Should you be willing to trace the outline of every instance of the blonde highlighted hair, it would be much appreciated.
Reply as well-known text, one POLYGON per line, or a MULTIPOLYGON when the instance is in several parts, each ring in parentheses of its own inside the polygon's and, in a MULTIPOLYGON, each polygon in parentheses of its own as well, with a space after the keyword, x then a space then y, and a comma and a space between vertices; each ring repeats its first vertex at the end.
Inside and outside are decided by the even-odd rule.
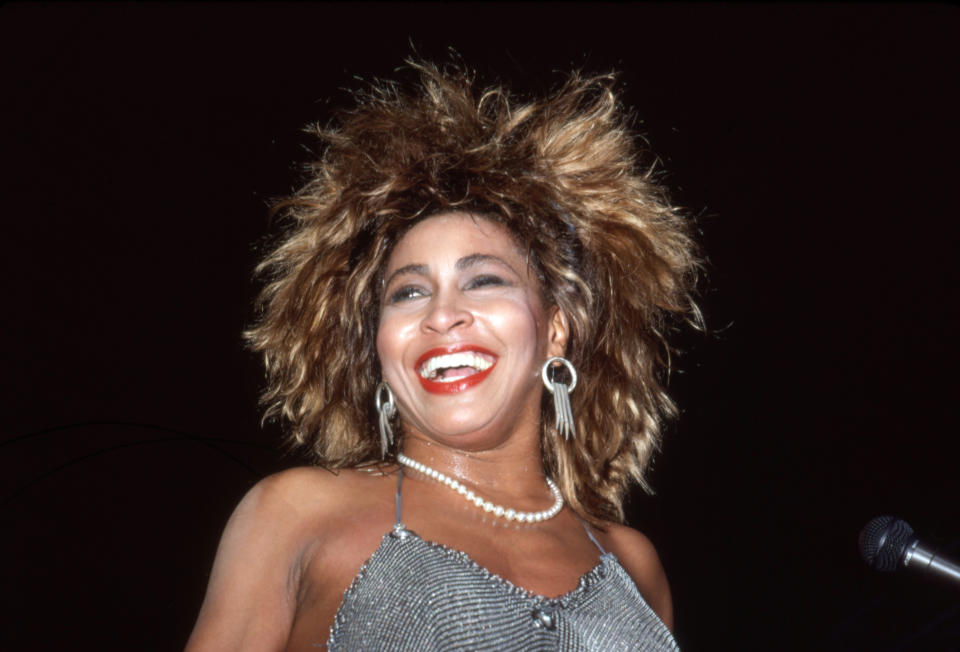
POLYGON ((257 270, 267 281, 260 297, 258 322, 246 335, 252 348, 264 355, 268 381, 263 397, 267 417, 280 417, 290 423, 290 441, 309 450, 316 463, 331 468, 357 467, 381 460, 373 394, 381 376, 375 345, 382 274, 393 245, 417 221, 443 212, 464 211, 504 224, 524 247, 548 305, 558 305, 571 327, 566 356, 579 371, 579 385, 571 397, 578 435, 568 443, 552 429, 551 401, 543 400, 542 445, 545 472, 556 479, 570 507, 593 522, 623 520, 622 498, 631 481, 649 488, 643 475, 659 442, 662 421, 676 411, 662 384, 670 363, 665 327, 675 319, 699 320, 691 295, 699 265, 687 224, 648 170, 640 167, 635 136, 612 88, 613 77, 571 74, 563 86, 541 99, 520 103, 501 87, 478 89, 471 73, 457 66, 442 70, 429 63, 408 62, 420 78, 408 88, 384 82, 356 94, 356 107, 340 114, 331 127, 310 129, 325 144, 321 157, 308 166, 309 179, 298 192, 274 208, 288 219, 288 230, 257 270))

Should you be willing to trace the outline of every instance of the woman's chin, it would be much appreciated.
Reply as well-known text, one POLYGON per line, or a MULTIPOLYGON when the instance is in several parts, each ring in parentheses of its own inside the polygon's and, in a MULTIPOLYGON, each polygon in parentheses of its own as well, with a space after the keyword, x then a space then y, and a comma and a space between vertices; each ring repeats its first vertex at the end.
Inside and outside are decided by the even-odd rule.
POLYGON ((509 437, 509 429, 490 427, 491 423, 452 422, 454 423, 432 423, 421 429, 417 429, 417 439, 460 450, 471 451, 487 450, 502 445, 509 437))

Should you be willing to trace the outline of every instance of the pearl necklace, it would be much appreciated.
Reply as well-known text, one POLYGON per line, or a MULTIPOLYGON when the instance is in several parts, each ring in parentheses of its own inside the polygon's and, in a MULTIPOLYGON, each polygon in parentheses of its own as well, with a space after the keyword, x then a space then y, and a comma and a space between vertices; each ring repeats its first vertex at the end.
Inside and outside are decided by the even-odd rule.
POLYGON ((563 499, 559 489, 550 478, 546 478, 546 482, 555 500, 554 504, 549 508, 538 512, 524 512, 505 508, 485 500, 456 480, 440 472, 410 458, 399 452, 396 458, 398 462, 440 482, 452 489, 486 512, 513 521, 532 523, 539 522, 553 518, 563 508, 563 499))

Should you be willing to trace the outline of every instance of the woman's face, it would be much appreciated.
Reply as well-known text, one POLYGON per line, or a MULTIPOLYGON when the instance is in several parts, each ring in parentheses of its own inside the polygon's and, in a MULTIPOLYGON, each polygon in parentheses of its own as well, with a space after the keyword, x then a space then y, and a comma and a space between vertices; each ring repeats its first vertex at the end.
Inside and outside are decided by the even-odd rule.
POLYGON ((540 286, 508 229, 497 223, 463 213, 450 213, 431 217, 415 225, 395 246, 385 270, 377 346, 384 379, 394 391, 406 430, 454 447, 471 450, 496 447, 524 425, 538 425, 543 387, 539 375, 542 364, 551 356, 563 354, 566 338, 565 321, 557 308, 545 308, 540 297, 540 286))

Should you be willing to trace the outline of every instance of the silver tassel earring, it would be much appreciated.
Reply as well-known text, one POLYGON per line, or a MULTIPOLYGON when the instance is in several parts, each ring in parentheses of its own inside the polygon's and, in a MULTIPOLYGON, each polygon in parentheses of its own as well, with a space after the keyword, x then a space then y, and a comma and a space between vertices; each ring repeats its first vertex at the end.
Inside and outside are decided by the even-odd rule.
POLYGON ((569 361, 562 357, 552 357, 544 363, 541 374, 543 382, 549 392, 553 395, 556 419, 555 424, 556 430, 563 435, 565 440, 576 437, 576 429, 569 396, 576 386, 577 382, 577 374, 575 369, 569 361), (570 375, 570 385, 550 379, 550 371, 555 363, 560 363, 566 367, 570 375))
POLYGON ((394 395, 392 391, 385 381, 381 381, 377 387, 375 397, 375 403, 379 418, 379 425, 381 449, 381 457, 386 458, 387 453, 394 442, 394 436, 390 421, 393 419, 397 412, 394 395), (382 396, 385 389, 387 397, 386 402, 382 401, 382 396))

